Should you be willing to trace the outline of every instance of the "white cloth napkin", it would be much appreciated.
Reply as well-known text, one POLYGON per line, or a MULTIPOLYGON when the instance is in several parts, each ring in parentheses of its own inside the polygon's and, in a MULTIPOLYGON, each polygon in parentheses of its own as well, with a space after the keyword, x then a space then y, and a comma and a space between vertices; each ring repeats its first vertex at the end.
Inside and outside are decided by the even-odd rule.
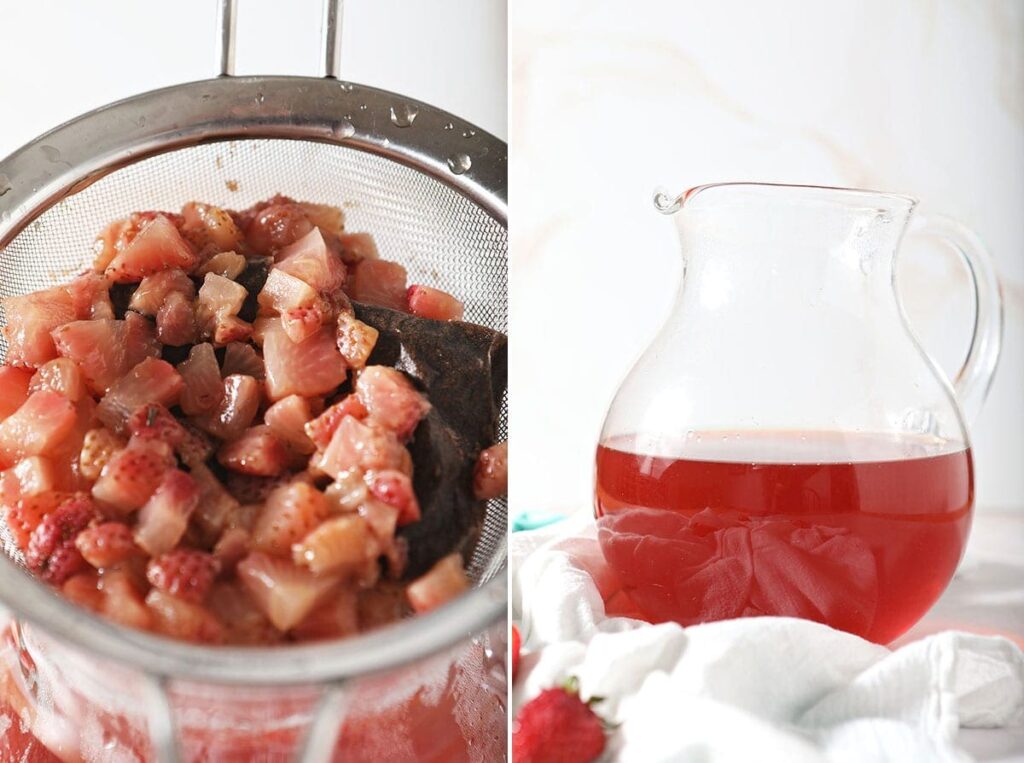
POLYGON ((592 519, 580 515, 548 528, 511 536, 512 614, 519 621, 527 649, 513 693, 513 708, 570 676, 579 678, 582 697, 605 697, 597 707, 604 718, 620 725, 610 738, 604 760, 626 763, 750 761, 820 762, 825 761, 965 761, 971 758, 955 745, 959 727, 986 728, 1020 724, 1024 719, 1024 653, 1008 639, 947 631, 893 650, 819 624, 791 618, 748 618, 682 628, 674 624, 650 625, 631 618, 606 616, 605 603, 615 585, 597 543, 592 519))

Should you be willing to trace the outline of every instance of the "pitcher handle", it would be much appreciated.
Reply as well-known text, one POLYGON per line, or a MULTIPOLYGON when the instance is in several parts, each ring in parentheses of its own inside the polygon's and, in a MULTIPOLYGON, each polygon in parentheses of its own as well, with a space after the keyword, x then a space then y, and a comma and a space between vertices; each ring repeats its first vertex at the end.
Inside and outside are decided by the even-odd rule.
POLYGON ((954 379, 953 385, 965 419, 969 423, 975 422, 990 388, 999 359, 1003 335, 1004 313, 1001 283, 992 260, 983 243, 973 231, 953 219, 942 216, 918 216, 911 231, 915 235, 937 238, 959 253, 971 275, 975 305, 974 329, 965 361, 954 379))

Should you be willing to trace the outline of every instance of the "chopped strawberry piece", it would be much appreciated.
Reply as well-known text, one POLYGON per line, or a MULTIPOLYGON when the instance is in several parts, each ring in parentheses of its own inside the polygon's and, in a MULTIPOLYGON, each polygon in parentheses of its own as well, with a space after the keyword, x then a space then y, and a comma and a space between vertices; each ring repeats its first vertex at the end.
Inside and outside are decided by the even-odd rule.
POLYGON ((284 330, 278 318, 266 324, 263 342, 264 359, 267 377, 266 384, 269 397, 275 401, 292 394, 315 396, 330 393, 345 380, 347 373, 345 361, 337 349, 332 331, 325 326, 301 343, 293 343, 284 330))
POLYGON ((106 568, 122 562, 138 553, 138 548, 134 541, 131 529, 126 524, 119 522, 106 522, 81 530, 75 539, 75 545, 87 563, 97 568, 106 568))
POLYGON ((190 344, 195 341, 197 334, 196 320, 192 306, 186 297, 180 294, 171 294, 160 308, 156 317, 157 337, 163 344, 171 346, 182 346, 190 344))
POLYGON ((343 233, 338 236, 338 240, 341 250, 341 256, 348 266, 354 265, 363 260, 374 260, 379 259, 379 252, 371 235, 363 232, 343 233))
POLYGON ((338 236, 344 231, 344 215, 342 210, 338 207, 322 204, 317 204, 306 202, 297 203, 304 212, 311 223, 317 227, 326 235, 338 236))
POLYGON ((109 292, 110 285, 104 276, 98 273, 89 272, 75 278, 67 286, 75 314, 75 319, 81 320, 88 319, 113 319, 115 315, 109 292))
POLYGON ((398 370, 384 366, 368 366, 360 373, 355 386, 356 393, 373 420, 390 429, 402 440, 409 438, 420 420, 430 409, 429 403, 412 385, 410 381, 398 370))
POLYGON ((225 347, 223 364, 221 368, 221 376, 226 377, 233 374, 238 374, 250 376, 258 380, 263 380, 265 376, 265 366, 263 360, 257 353, 251 345, 241 342, 230 342, 225 347))
POLYGON ((337 427, 328 446, 316 464, 318 469, 336 480, 343 473, 352 469, 360 469, 364 470, 398 468, 403 464, 405 450, 392 432, 372 423, 365 424, 351 416, 345 416, 337 427))
POLYGON ((3 334, 7 341, 6 362, 15 365, 37 366, 58 356, 51 333, 59 327, 75 320, 75 310, 73 300, 65 287, 54 287, 20 296, 10 297, 2 301, 7 324, 3 328, 3 334))
POLYGON ((94 242, 93 247, 94 257, 93 270, 101 274, 115 257, 127 244, 130 239, 138 232, 132 229, 132 222, 127 219, 120 219, 112 222, 101 232, 94 242))
POLYGON ((99 588, 99 577, 95 571, 89 569, 69 577, 60 588, 63 596, 76 605, 95 612, 101 611, 103 602, 103 594, 99 588))
POLYGON ((303 640, 338 639, 354 634, 359 630, 358 598, 356 592, 348 588, 340 587, 312 610, 292 631, 296 637, 303 640))
POLYGON ((93 486, 92 493, 97 500, 123 514, 129 513, 143 506, 161 483, 167 472, 176 465, 171 445, 152 439, 132 439, 126 448, 114 454, 102 470, 100 477, 93 486))
POLYGON ((199 291, 195 307, 196 322, 201 336, 212 337, 215 344, 222 345, 229 342, 247 339, 252 333, 252 326, 238 318, 238 314, 243 305, 248 293, 244 287, 235 282, 211 272, 205 275, 203 285, 199 291))
POLYGON ((301 307, 284 311, 281 315, 281 325, 291 342, 299 343, 314 335, 327 322, 329 314, 320 305, 310 307, 301 307))
POLYGON ((56 358, 41 365, 32 377, 29 387, 29 392, 44 390, 60 393, 72 401, 77 402, 89 392, 84 377, 75 361, 68 358, 56 358))
POLYGON ((376 259, 366 259, 359 262, 355 267, 353 275, 350 281, 349 294, 353 300, 407 312, 408 305, 407 296, 407 274, 405 268, 398 263, 376 259))
POLYGON ((140 629, 149 629, 153 619, 149 610, 146 606, 134 575, 126 569, 116 568, 105 570, 98 581, 103 595, 101 610, 104 616, 124 626, 140 629))
POLYGON ((284 201, 265 206, 255 214, 245 229, 246 242, 257 254, 270 255, 300 239, 312 230, 313 225, 304 209, 298 204, 288 201, 284 201))
POLYGON ((358 513, 366 522, 381 545, 381 549, 385 549, 393 542, 398 523, 399 510, 393 506, 371 497, 364 501, 358 508, 358 513))
POLYGON ((116 254, 105 270, 106 277, 115 283, 136 282, 153 273, 174 268, 190 271, 198 264, 198 258, 188 242, 184 240, 175 225, 163 215, 157 215, 140 229, 138 233, 126 247, 116 254))
POLYGON ((298 277, 276 267, 271 269, 263 288, 258 297, 258 303, 264 309, 280 313, 295 308, 313 306, 317 300, 316 290, 298 277))
POLYGON ((173 596, 196 603, 203 602, 219 570, 219 565, 211 554, 192 549, 180 548, 151 559, 147 567, 147 579, 156 588, 173 596))
POLYGON ((323 522, 292 547, 292 554, 295 564, 305 566, 315 574, 320 575, 356 568, 364 564, 375 555, 378 547, 365 520, 357 515, 345 515, 323 522))
POLYGON ((55 451, 58 447, 72 432, 76 423, 76 408, 68 398, 58 393, 49 391, 39 391, 31 394, 22 406, 0 424, 0 461, 11 464, 28 455, 46 455, 55 451))
POLYGON ((421 285, 413 285, 407 290, 408 311, 417 316, 424 318, 443 321, 454 320, 461 320, 464 312, 463 304, 453 296, 441 290, 421 285))
POLYGON ((329 407, 305 426, 305 432, 318 450, 326 450, 335 431, 343 418, 350 416, 362 420, 368 413, 356 395, 348 395, 341 401, 329 407))
POLYGON ((214 436, 227 440, 237 438, 253 421, 258 411, 262 397, 259 383, 251 377, 242 375, 230 375, 222 381, 222 396, 216 408, 193 419, 196 426, 214 436))
POLYGON ((200 498, 194 514, 194 520, 200 530, 207 545, 213 545, 219 538, 228 522, 240 509, 239 503, 224 487, 206 466, 200 464, 192 467, 190 474, 200 488, 200 498))
POLYGON ((45 515, 31 534, 25 556, 26 566, 45 580, 58 585, 85 567, 85 562, 74 543, 75 538, 97 515, 96 507, 88 497, 80 494, 67 499, 51 512, 45 515))
POLYGON ((214 273, 234 281, 245 269, 247 262, 245 257, 233 251, 225 251, 214 255, 195 271, 197 276, 202 277, 209 273, 214 273))
POLYGON ((216 613, 226 632, 226 641, 233 644, 250 645, 265 645, 279 643, 282 639, 282 635, 255 604, 245 588, 239 582, 215 582, 207 600, 209 610, 216 613))
POLYGON ((220 370, 212 344, 204 343, 192 347, 186 360, 177 366, 184 383, 179 402, 183 412, 187 415, 192 416, 207 412, 215 408, 223 397, 224 389, 220 370))
POLYGON ((504 441, 488 448, 480 453, 474 470, 474 492, 477 498, 482 499, 496 498, 507 494, 508 476, 508 442, 504 441))
POLYGON ((183 222, 182 233, 200 252, 226 252, 236 250, 244 243, 243 234, 229 213, 217 206, 195 202, 189 202, 182 209, 183 222))
POLYGON ((168 637, 188 641, 217 644, 224 640, 224 628, 212 613, 203 606, 154 588, 147 595, 145 601, 153 620, 153 628, 168 637))
POLYGON ((379 335, 378 330, 357 319, 351 313, 340 313, 337 319, 337 326, 336 339, 339 350, 349 366, 354 369, 362 369, 365 365, 375 346, 379 335))
POLYGON ((407 608, 404 592, 401 588, 395 585, 389 586, 385 584, 375 588, 359 592, 358 605, 360 630, 370 630, 390 623, 405 615, 407 608))
POLYGON ((213 549, 213 555, 220 565, 221 570, 234 571, 236 564, 251 551, 251 537, 248 531, 241 527, 228 527, 218 540, 213 549))
POLYGON ((131 309, 147 316, 154 317, 159 313, 160 308, 172 294, 180 294, 190 301, 195 298, 195 284, 183 270, 177 269, 168 269, 146 276, 133 293, 129 305, 131 309))
POLYGON ((308 399, 297 395, 290 395, 276 402, 267 409, 264 415, 264 420, 272 432, 287 445, 293 452, 305 455, 313 453, 315 449, 314 444, 305 430, 306 424, 311 422, 313 418, 308 399))
POLYGON ((274 490, 269 494, 253 529, 252 537, 254 548, 278 555, 290 555, 292 545, 300 540, 329 516, 329 506, 323 494, 310 485, 303 482, 293 482, 274 490))
POLYGON ((97 415, 101 422, 113 431, 120 433, 125 430, 129 416, 142 406, 153 403, 168 407, 176 403, 184 387, 184 381, 174 366, 162 360, 154 358, 146 358, 127 374, 112 385, 99 404, 97 415))
POLYGON ((4 505, 13 505, 25 498, 35 496, 59 489, 62 485, 56 468, 50 459, 40 456, 31 456, 18 462, 13 468, 0 472, 0 502, 4 505))
POLYGON ((103 468, 113 455, 127 444, 122 438, 105 428, 98 428, 87 431, 84 437, 79 459, 79 471, 84 478, 91 481, 98 479, 103 468))
POLYGON ((218 462, 227 468, 240 473, 259 476, 274 476, 284 472, 290 460, 289 453, 280 439, 266 425, 248 429, 241 433, 237 439, 222 446, 217 454, 218 462))
POLYGON ((402 526, 419 520, 421 516, 419 504, 414 492, 410 477, 401 471, 391 469, 371 472, 367 473, 366 479, 370 492, 379 500, 399 510, 398 525, 402 526))
POLYGON ((134 312, 128 312, 124 321, 108 320, 74 321, 53 331, 53 339, 59 354, 76 362, 93 391, 103 395, 110 386, 147 357, 157 357, 161 349, 154 335, 153 328, 146 319, 134 312))
POLYGON ((280 270, 303 281, 318 293, 327 294, 340 289, 346 278, 346 267, 339 257, 329 250, 319 229, 315 228, 305 236, 278 252, 275 257, 276 263, 275 270, 280 270))
POLYGON ((426 612, 436 608, 453 599, 468 589, 470 585, 464 571, 462 559, 459 554, 451 554, 437 562, 429 571, 408 586, 406 595, 415 612, 426 612))
POLYGON ((153 557, 167 552, 176 546, 185 533, 189 519, 200 502, 200 488, 194 479, 188 474, 176 469, 172 469, 166 473, 153 494, 141 508, 135 529, 135 542, 153 557))
POLYGON ((18 410, 27 399, 29 395, 29 386, 33 377, 33 370, 4 365, 0 369, 0 421, 18 410))
POLYGON ((260 552, 253 552, 238 564, 238 579, 246 588, 258 606, 278 630, 287 631, 302 622, 309 614, 330 592, 337 584, 337 578, 317 575, 284 559, 272 557, 260 552))
POLYGON ((327 498, 333 514, 345 514, 357 512, 360 507, 369 500, 371 496, 362 471, 358 469, 354 469, 341 473, 325 490, 325 497, 327 498))

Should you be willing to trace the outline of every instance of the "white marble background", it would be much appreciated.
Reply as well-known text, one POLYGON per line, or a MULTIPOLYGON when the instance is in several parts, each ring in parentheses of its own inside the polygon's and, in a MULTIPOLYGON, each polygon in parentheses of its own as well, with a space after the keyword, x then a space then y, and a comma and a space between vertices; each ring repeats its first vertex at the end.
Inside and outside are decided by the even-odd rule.
MULTIPOLYGON (((1004 280, 1007 303, 1005 354, 986 409, 973 428, 979 483, 979 505, 986 510, 1024 508, 1024 4, 1017 0, 870 0, 863 2, 704 0, 625 2, 606 0, 518 0, 510 4, 510 105, 513 327, 513 505, 521 511, 589 510, 593 449, 605 412, 617 385, 667 313, 679 273, 674 226, 651 207, 651 189, 662 184, 675 192, 706 182, 747 179, 857 186, 908 193, 922 199, 922 210, 952 215, 976 230, 990 248, 1004 280)), ((916 248, 908 253, 905 272, 917 285, 906 295, 909 311, 922 339, 946 369, 955 370, 967 346, 971 304, 963 272, 949 254, 916 248)))

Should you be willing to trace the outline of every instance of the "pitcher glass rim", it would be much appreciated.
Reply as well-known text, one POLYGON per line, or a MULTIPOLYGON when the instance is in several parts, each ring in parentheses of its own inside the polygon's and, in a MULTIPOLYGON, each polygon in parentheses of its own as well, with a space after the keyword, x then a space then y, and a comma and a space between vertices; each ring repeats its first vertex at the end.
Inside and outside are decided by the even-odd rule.
POLYGON ((854 207, 853 200, 858 199, 863 202, 870 199, 877 203, 868 206, 877 206, 883 204, 904 206, 909 214, 917 205, 918 199, 909 195, 892 192, 852 187, 791 183, 752 181, 725 181, 694 186, 675 196, 659 190, 655 193, 654 202, 657 209, 664 214, 672 214, 692 203, 702 194, 709 191, 733 188, 751 188, 768 190, 822 192, 823 200, 841 202, 839 195, 851 197, 845 204, 854 207))

